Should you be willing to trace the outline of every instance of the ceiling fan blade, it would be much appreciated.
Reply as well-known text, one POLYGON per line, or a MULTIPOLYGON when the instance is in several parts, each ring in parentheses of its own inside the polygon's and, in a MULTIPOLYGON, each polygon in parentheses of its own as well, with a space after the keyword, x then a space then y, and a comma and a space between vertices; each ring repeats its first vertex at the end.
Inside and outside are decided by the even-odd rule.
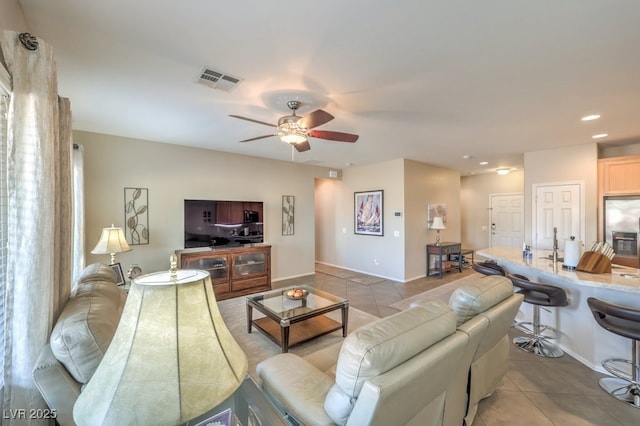
POLYGON ((316 130, 312 130, 307 133, 308 137, 309 136, 322 139, 344 142, 348 142, 352 143, 357 141, 359 137, 358 135, 340 132, 330 131, 316 130))
POLYGON ((330 121, 334 119, 332 115, 323 110, 318 109, 312 112, 301 118, 298 122, 299 126, 307 129, 311 129, 317 127, 330 121))
POLYGON ((241 116, 235 115, 228 115, 231 117, 240 119, 252 122, 259 124, 262 124, 271 127, 276 127, 276 125, 269 123, 253 119, 241 116))
POLYGON ((274 134, 268 134, 270 135, 265 135, 252 138, 239 141, 240 142, 248 142, 257 140, 274 136, 277 136, 274 134))
POLYGON ((293 145, 298 152, 302 152, 307 151, 311 149, 311 147, 308 141, 304 141, 306 142, 303 142, 296 144, 293 145))

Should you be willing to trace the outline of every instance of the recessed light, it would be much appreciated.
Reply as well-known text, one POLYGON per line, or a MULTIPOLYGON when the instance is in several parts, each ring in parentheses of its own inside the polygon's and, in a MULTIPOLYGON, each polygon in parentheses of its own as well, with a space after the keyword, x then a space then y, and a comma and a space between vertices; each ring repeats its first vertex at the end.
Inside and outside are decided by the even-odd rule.
POLYGON ((597 134, 592 136, 593 139, 599 139, 604 138, 608 136, 608 134, 604 133, 600 133, 602 134, 597 134))
POLYGON ((488 161, 483 161, 478 164, 482 165, 487 165, 488 163, 488 161))
POLYGON ((593 115, 588 115, 581 118, 582 121, 590 121, 598 119, 601 117, 599 114, 591 114, 593 115))
POLYGON ((464 156, 463 154, 463 159, 468 159, 472 158, 472 156, 467 154, 465 154, 464 156))
POLYGON ((508 168, 498 168, 500 169, 496 169, 497 174, 502 175, 506 175, 510 173, 510 169, 508 168))

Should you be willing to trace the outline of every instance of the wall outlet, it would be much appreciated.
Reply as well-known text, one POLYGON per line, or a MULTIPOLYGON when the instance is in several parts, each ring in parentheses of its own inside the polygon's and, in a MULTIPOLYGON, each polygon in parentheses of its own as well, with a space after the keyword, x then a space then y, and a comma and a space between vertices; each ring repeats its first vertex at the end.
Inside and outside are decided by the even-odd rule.
POLYGON ((348 228, 344 227, 342 228, 342 232, 346 234, 347 233, 347 229, 348 228))
POLYGON ((379 265, 379 262, 377 258, 375 258, 374 257, 373 262, 375 265, 379 265))
POLYGON ((394 234, 394 237, 398 237, 400 236, 400 232, 397 230, 395 230, 393 234, 394 234))

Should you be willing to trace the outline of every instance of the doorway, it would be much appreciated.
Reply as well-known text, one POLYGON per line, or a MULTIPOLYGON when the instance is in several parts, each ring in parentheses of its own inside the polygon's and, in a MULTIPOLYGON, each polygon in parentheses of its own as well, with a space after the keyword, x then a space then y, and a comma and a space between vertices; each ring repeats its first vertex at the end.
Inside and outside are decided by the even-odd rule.
POLYGON ((564 251, 564 241, 572 237, 579 241, 584 240, 584 185, 580 183, 557 183, 555 184, 546 184, 534 185, 533 190, 534 197, 533 204, 534 217, 532 222, 533 226, 532 238, 535 249, 553 250, 554 227, 557 229, 558 248, 564 251))
POLYGON ((491 228, 490 241, 490 247, 521 247, 524 240, 524 194, 492 194, 490 197, 490 226, 491 228))

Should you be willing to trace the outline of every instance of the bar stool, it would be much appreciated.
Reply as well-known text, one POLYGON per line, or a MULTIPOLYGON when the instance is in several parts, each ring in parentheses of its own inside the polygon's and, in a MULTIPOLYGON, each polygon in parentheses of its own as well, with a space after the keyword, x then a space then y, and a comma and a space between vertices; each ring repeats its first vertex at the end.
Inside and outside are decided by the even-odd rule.
POLYGON ((602 361, 603 368, 615 377, 602 378, 599 382, 600 387, 612 396, 636 408, 640 408, 640 309, 614 304, 591 297, 586 301, 597 323, 606 330, 632 340, 632 360, 613 358, 602 361))
POLYGON ((485 261, 483 262, 473 263, 471 268, 475 271, 480 273, 484 275, 500 275, 505 276, 506 274, 505 269, 493 261, 485 261))
POLYGON ((520 288, 517 292, 523 294, 524 298, 523 302, 529 303, 533 305, 533 322, 518 322, 513 326, 528 336, 515 337, 512 342, 519 348, 525 351, 542 357, 555 358, 563 356, 564 352, 558 347, 549 341, 560 337, 560 331, 550 326, 540 324, 540 306, 555 307, 562 307, 568 305, 567 295, 564 289, 551 285, 533 282, 521 275, 509 274, 507 277, 511 280, 514 286, 520 288))

